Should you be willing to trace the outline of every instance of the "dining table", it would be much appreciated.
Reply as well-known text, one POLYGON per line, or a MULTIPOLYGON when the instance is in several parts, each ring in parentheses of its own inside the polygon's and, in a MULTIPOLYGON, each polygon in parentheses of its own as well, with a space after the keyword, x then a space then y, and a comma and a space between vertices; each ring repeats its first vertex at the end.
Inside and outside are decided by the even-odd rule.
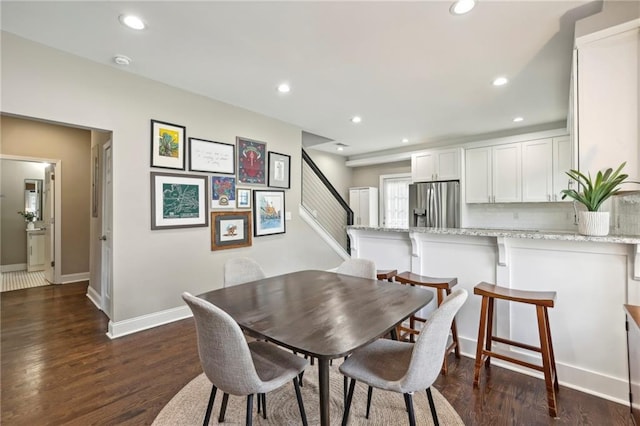
POLYGON ((343 357, 394 330, 395 326, 426 305, 434 298, 431 291, 391 282, 363 278, 319 270, 301 270, 207 292, 197 296, 225 310, 242 329, 254 336, 265 339, 290 350, 316 358, 318 362, 320 425, 328 426, 330 417, 329 386, 330 360, 343 357))

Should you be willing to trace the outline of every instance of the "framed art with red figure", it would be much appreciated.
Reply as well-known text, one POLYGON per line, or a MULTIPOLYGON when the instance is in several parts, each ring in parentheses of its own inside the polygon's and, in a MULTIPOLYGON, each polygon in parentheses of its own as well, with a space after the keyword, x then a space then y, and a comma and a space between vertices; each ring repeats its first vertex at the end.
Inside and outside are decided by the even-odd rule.
POLYGON ((238 173, 237 172, 238 183, 254 185, 266 185, 266 143, 241 137, 237 137, 238 173))

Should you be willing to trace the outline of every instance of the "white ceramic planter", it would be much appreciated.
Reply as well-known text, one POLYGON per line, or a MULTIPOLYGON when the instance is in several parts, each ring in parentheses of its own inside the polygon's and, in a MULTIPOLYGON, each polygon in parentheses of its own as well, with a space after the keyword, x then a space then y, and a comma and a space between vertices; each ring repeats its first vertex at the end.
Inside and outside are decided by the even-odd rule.
POLYGON ((578 232, 583 235, 592 236, 606 236, 609 232, 610 217, 609 212, 601 212, 581 211, 579 213, 578 232))
POLYGON ((34 222, 30 221, 28 222, 27 223, 27 230, 31 230, 35 229, 35 225, 34 222))

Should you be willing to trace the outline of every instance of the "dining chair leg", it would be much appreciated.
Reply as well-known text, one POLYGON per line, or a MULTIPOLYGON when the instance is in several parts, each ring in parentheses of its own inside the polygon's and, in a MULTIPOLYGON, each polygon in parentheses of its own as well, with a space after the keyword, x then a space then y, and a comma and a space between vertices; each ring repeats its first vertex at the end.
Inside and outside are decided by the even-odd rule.
POLYGON ((413 405, 412 395, 409 393, 405 393, 404 395, 406 407, 408 413, 409 419, 409 424, 410 426, 414 426, 416 425, 415 421, 415 417, 413 405))
POLYGON ((345 405, 342 423, 342 426, 346 426, 348 421, 349 413, 355 387, 356 381, 355 379, 351 379, 351 381, 348 396, 345 405))
POLYGON ((436 409, 431 390, 431 388, 427 388, 426 391, 432 416, 434 424, 434 426, 439 426, 439 423, 437 415, 436 409))
POLYGON ((348 379, 345 375, 344 377, 343 380, 343 401, 347 402, 346 401, 347 397, 348 379))
POLYGON ((246 421, 246 426, 251 426, 252 424, 252 419, 253 399, 254 394, 249 394, 247 397, 246 421))
POLYGON ((206 412, 203 424, 203 426, 208 426, 216 394, 217 390, 216 386, 212 384, 212 388, 210 396, 208 403, 206 412))
POLYGON ((367 399, 366 414, 365 418, 368 419, 369 419, 370 410, 372 395, 373 387, 369 385, 368 390, 367 399))
POLYGON ((308 426, 308 424, 303 402, 300 389, 300 386, 296 377, 294 377, 293 380, 295 392, 302 421, 303 426, 308 426))
POLYGON ((229 395, 226 393, 224 393, 222 402, 221 409, 218 420, 218 424, 224 422, 225 416, 228 400, 229 395))
POLYGON ((260 414, 261 412, 261 406, 262 408, 260 394, 258 394, 257 403, 257 413, 260 414))
POLYGON ((262 409, 263 419, 267 419, 266 400, 266 394, 264 393, 260 394, 259 395, 259 399, 263 400, 262 401, 262 409))

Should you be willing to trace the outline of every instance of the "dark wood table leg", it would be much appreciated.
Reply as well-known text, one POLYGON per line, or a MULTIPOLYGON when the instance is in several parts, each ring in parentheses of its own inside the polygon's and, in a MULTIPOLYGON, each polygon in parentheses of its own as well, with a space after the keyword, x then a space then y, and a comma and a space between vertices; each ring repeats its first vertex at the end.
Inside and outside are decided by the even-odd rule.
POLYGON ((330 411, 329 388, 329 359, 323 358, 318 358, 319 384, 320 425, 324 426, 330 426, 330 411))

